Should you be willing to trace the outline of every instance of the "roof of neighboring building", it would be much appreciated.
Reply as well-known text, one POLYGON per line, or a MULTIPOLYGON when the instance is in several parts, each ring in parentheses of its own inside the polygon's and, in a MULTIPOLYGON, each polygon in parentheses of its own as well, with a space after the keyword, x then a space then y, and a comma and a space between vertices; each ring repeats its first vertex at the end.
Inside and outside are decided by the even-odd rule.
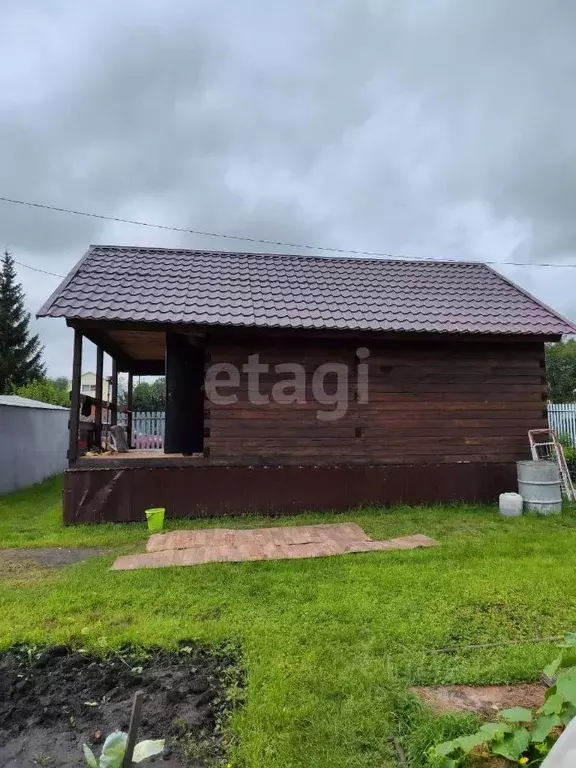
POLYGON ((42 409, 59 410, 70 410, 60 406, 15 395, 0 395, 0 405, 42 409))
POLYGON ((576 327, 488 266, 481 263, 364 258, 352 258, 223 252, 119 246, 92 246, 41 309, 38 316, 119 321, 202 324, 275 328, 507 334, 556 335, 576 332, 576 327))

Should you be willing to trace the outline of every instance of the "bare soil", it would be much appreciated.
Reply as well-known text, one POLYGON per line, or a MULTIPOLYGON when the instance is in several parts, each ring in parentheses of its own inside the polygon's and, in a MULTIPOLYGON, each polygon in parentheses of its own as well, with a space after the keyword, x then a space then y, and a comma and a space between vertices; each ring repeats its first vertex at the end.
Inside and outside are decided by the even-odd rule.
POLYGON ((3 571, 10 570, 13 565, 21 563, 32 563, 47 567, 62 567, 97 556, 105 555, 115 550, 108 548, 64 548, 51 547, 47 548, 11 549, 0 549, 0 575, 3 571))
POLYGON ((144 691, 142 722, 137 738, 166 738, 165 754, 146 763, 175 768, 199 768, 225 757, 226 717, 231 706, 226 693, 228 686, 241 683, 236 661, 228 655, 213 655, 191 643, 176 652, 154 649, 125 648, 104 658, 58 645, 39 650, 16 646, 0 656, 0 767, 5 768, 28 768, 36 765, 51 768, 77 768, 83 764, 82 743, 88 743, 96 754, 106 735, 117 729, 127 731, 134 693, 138 690, 144 691))
POLYGON ((419 696, 421 700, 430 705, 439 714, 446 712, 474 712, 484 717, 493 716, 498 710, 516 706, 521 706, 530 708, 541 706, 544 702, 546 686, 541 683, 480 686, 460 685, 454 685, 431 687, 415 687, 410 690, 419 696))

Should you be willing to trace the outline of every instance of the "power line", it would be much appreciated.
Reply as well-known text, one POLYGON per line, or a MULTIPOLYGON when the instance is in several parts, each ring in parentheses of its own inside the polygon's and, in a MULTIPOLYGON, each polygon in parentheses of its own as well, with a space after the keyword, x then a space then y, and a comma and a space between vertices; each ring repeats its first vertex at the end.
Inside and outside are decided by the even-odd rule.
MULTIPOLYGON (((24 201, 0 196, 0 201, 8 203, 80 216, 121 223, 202 236, 236 240, 247 242, 296 248, 302 248, 339 253, 394 258, 391 254, 382 252, 357 250, 333 247, 295 243, 215 232, 185 228, 162 224, 129 219, 102 214, 71 209, 28 201, 24 201)), ((411 258, 406 256, 396 258, 411 258)))
MULTIPOLYGON (((185 228, 100 214, 16 199, 0 196, 1 202, 102 220, 182 233, 254 243, 300 249, 309 249, 326 252, 395 259, 423 260, 445 262, 449 259, 426 259, 384 252, 359 250, 281 241, 185 228)), ((557 268, 576 268, 576 264, 545 263, 487 260, 471 260, 467 263, 485 264, 499 266, 515 266, 557 268)), ((65 277, 58 274, 26 265, 20 262, 15 262, 22 266, 40 272, 58 277, 65 277)))
POLYGON ((18 264, 18 265, 34 271, 53 276, 63 278, 66 276, 60 274, 41 269, 25 264, 15 259, 14 258, 14 263, 18 264))

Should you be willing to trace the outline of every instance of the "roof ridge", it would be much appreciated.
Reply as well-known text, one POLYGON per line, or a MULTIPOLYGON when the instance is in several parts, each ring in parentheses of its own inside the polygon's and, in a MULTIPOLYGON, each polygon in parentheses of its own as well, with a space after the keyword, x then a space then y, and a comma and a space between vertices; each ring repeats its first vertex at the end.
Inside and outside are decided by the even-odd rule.
POLYGON ((89 254, 96 249, 108 249, 116 251, 160 251, 174 253, 201 254, 238 257, 240 256, 278 258, 345 262, 349 261, 356 262, 374 262, 420 264, 443 264, 481 267, 486 266, 485 262, 462 259, 446 259, 424 258, 391 255, 387 257, 362 255, 348 256, 313 254, 279 253, 260 251, 256 252, 248 251, 174 247, 114 245, 104 244, 91 244, 88 250, 89 254))

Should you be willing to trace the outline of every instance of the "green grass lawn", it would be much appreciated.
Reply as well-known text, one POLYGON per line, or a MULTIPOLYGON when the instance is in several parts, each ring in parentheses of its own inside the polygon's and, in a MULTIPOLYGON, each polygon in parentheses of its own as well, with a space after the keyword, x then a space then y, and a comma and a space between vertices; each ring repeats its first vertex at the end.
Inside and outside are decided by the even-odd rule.
MULTIPOLYGON (((136 572, 109 572, 114 553, 59 570, 33 568, 2 577, 0 596, 0 644, 5 647, 14 642, 69 642, 87 647, 117 646, 125 642, 171 646, 185 638, 213 644, 227 642, 240 643, 248 681, 246 704, 234 717, 233 726, 239 740, 230 764, 254 768, 379 768, 396 765, 391 737, 401 734, 412 766, 423 765, 422 751, 431 738, 443 738, 463 727, 463 718, 431 716, 408 697, 406 688, 414 683, 514 681, 534 679, 554 651, 550 643, 522 644, 524 640, 561 634, 576 627, 576 513, 573 509, 556 518, 502 519, 492 507, 367 509, 345 514, 314 514, 274 521, 255 517, 207 522, 179 521, 170 527, 284 525, 306 522, 355 521, 375 539, 420 532, 440 539, 441 547, 412 551, 378 552, 317 559, 219 564, 136 572), (449 646, 518 640, 517 645, 430 655, 427 650, 449 646)), ((0 547, 75 546, 110 546, 122 551, 143 550, 146 534, 144 524, 62 527, 60 507, 61 480, 56 478, 34 488, 0 499, 0 547)))

